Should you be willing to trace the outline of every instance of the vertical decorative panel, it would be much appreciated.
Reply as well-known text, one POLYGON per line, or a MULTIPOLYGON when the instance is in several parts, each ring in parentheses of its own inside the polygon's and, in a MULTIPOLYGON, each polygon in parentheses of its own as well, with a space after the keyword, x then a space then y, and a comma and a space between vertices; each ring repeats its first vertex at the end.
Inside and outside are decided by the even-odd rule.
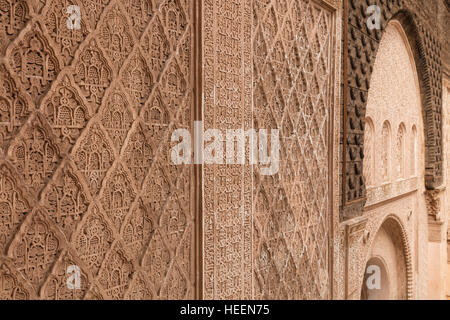
MULTIPOLYGON (((243 299, 252 297, 252 192, 252 168, 248 165, 204 164, 203 174, 203 297, 207 299, 243 299)), ((218 129, 225 135, 226 129, 252 129, 251 54, 251 28, 252 18, 251 1, 231 0, 204 0, 202 9, 203 79, 203 112, 205 129, 218 129)))
POLYGON ((330 210, 329 185, 330 120, 333 97, 332 86, 335 68, 329 52, 334 52, 333 41, 333 13, 327 6, 311 0, 282 0, 266 1, 254 0, 253 5, 255 31, 253 35, 254 71, 253 78, 254 122, 257 129, 279 129, 281 142, 279 173, 273 176, 262 176, 255 169, 254 186, 254 222, 253 226, 254 288, 255 299, 329 299, 329 241, 331 214, 330 210))

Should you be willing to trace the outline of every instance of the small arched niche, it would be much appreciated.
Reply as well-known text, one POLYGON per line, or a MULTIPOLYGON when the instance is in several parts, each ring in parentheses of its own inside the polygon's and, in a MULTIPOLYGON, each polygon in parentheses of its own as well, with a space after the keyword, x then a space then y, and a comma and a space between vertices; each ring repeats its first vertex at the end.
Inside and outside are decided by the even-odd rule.
POLYGON ((408 291, 411 286, 410 272, 411 268, 411 264, 409 252, 405 247, 408 242, 404 231, 398 219, 394 216, 389 216, 382 224, 374 238, 367 261, 361 291, 361 300, 405 300, 410 298, 411 292, 408 291))
POLYGON ((391 144, 391 127, 389 121, 385 120, 383 124, 382 129, 382 134, 381 138, 382 142, 381 155, 381 170, 382 176, 381 183, 387 183, 391 181, 391 144))
POLYGON ((386 265, 382 258, 378 257, 372 257, 366 264, 364 279, 361 294, 361 300, 386 300, 390 299, 390 288, 389 273, 387 269, 386 265))

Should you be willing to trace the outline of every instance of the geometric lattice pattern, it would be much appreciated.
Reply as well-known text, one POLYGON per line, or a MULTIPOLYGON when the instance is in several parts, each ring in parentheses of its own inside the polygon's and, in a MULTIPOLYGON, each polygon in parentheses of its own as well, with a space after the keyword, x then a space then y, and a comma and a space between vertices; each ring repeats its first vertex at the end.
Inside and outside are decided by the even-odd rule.
POLYGON ((366 196, 366 182, 363 176, 365 114, 372 73, 380 42, 389 23, 393 18, 401 22, 411 43, 418 74, 420 87, 424 93, 422 99, 425 128, 425 154, 426 168, 425 181, 427 189, 433 190, 442 184, 442 116, 441 112, 442 98, 442 82, 443 66, 441 57, 444 50, 440 39, 439 28, 439 20, 435 19, 436 14, 433 9, 438 2, 426 2, 426 8, 421 1, 411 0, 377 1, 381 18, 381 28, 369 29, 366 24, 367 20, 366 10, 374 3, 363 0, 348 0, 348 25, 344 23, 348 39, 344 44, 348 68, 344 72, 344 92, 345 120, 344 124, 346 135, 342 141, 344 158, 343 169, 343 208, 340 219, 345 220, 361 215, 366 196))
MULTIPOLYGON (((203 298, 208 299, 250 299, 252 295, 252 179, 252 165, 220 164, 203 165, 203 206, 202 210, 203 228, 203 298)), ((252 21, 252 1, 228 0, 218 0, 216 1, 204 1, 202 6, 203 64, 203 120, 205 129, 217 129, 225 133, 227 129, 241 129, 248 130, 252 128, 252 60, 251 43, 252 21)))
POLYGON ((260 128, 280 129, 281 148, 279 173, 274 176, 262 176, 255 170, 254 209, 254 280, 255 298, 266 299, 326 299, 329 293, 328 256, 329 217, 328 172, 330 79, 332 74, 330 63, 330 51, 332 26, 331 13, 309 0, 254 1, 255 30, 253 39, 254 61, 254 107, 255 127, 260 128))
POLYGON ((174 128, 190 129, 192 106, 191 62, 193 2, 180 0, 2 0, 0 7, 0 118, 0 299, 141 299, 194 298, 193 244, 194 232, 194 219, 190 196, 191 169, 172 166, 169 161, 169 131, 174 128), (81 288, 73 291, 67 288, 67 267, 78 265, 81 273, 81 288), (81 29, 67 29, 67 7, 77 5, 81 10, 81 29))

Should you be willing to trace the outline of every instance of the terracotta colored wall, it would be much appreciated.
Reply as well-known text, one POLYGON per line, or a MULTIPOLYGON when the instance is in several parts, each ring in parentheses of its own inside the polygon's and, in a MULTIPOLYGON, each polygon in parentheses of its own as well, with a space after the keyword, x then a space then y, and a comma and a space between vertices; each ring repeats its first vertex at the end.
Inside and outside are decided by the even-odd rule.
POLYGON ((193 0, 134 1, 102 0, 62 0, 35 1, 9 0, 1 8, 1 65, 2 97, 0 129, 1 166, 0 185, 0 203, 2 222, 0 233, 2 295, 6 298, 193 298, 197 288, 204 298, 309 298, 329 296, 329 161, 331 109, 335 102, 335 63, 330 54, 334 47, 335 9, 305 0, 268 2, 228 1, 204 1, 195 9, 193 0), (170 159, 170 133, 176 129, 191 129, 193 120, 204 120, 204 129, 280 129, 282 133, 281 167, 276 175, 265 178, 248 165, 204 165, 201 172, 202 180, 194 184, 194 167, 172 165, 170 159), (67 290, 67 269, 71 264, 81 267, 82 289, 67 290), (71 31, 66 24, 70 4, 81 7, 81 29, 71 31), (194 91, 193 74, 202 72, 201 90, 194 91), (202 275, 203 285, 196 286, 195 271, 202 275), (194 41, 202 41, 202 52, 194 50, 194 41), (201 210, 202 221, 196 220, 194 205, 201 210), (319 186, 315 192, 305 187, 312 182, 319 186), (196 252, 197 239, 201 241, 202 252, 196 252), (201 225, 203 232, 200 237, 195 231, 201 225), (198 190, 204 191, 198 204, 198 190), (311 293, 299 289, 313 287, 311 293), (254 107, 252 96, 259 102, 254 107))
POLYGON ((330 53, 335 51, 335 27, 336 11, 311 1, 277 1, 270 5, 258 0, 254 10, 255 31, 253 43, 254 62, 253 85, 255 128, 280 128, 281 150, 279 174, 272 176, 264 176, 255 171, 254 188, 255 203, 254 220, 254 287, 256 298, 275 299, 317 299, 330 297, 329 275, 330 265, 329 255, 330 251, 329 241, 331 221, 329 178, 332 174, 328 156, 333 153, 329 134, 332 129, 334 102, 333 104, 335 66, 330 53))
MULTIPOLYGON (((121 299, 242 298, 287 299, 358 298, 370 238, 375 236, 382 219, 357 218, 340 224, 339 206, 343 182, 349 184, 350 200, 366 195, 361 178, 363 114, 347 117, 358 122, 355 136, 344 137, 341 111, 359 114, 361 101, 343 109, 341 97, 343 1, 335 0, 5 0, 0 5, 0 293, 2 299, 121 299), (235 165, 174 166, 170 160, 171 134, 176 128, 193 132, 193 120, 203 120, 204 129, 280 129, 280 170, 272 176, 262 176, 259 166, 235 165), (353 141, 359 146, 349 151, 357 158, 347 180, 340 170, 344 160, 338 145, 353 141), (69 5, 81 7, 81 29, 72 31, 66 26, 69 5), (81 269, 81 289, 67 289, 68 267, 73 264, 81 269)), ((353 24, 347 38, 361 34, 355 29, 361 0, 354 0, 349 21, 353 24)), ((364 36, 352 39, 351 54, 357 56, 355 44, 372 45, 364 36)), ((420 16, 434 16, 437 7, 427 4, 420 16)), ((356 76, 370 67, 358 61, 356 76)), ((366 100, 368 92, 358 93, 352 98, 366 100)), ((415 239, 416 235, 405 229, 402 236, 415 239)), ((347 217, 360 216, 361 207, 347 217)), ((407 220, 408 211, 403 210, 401 219, 407 220)), ((374 47, 360 57, 377 52, 374 47)), ((423 249, 414 245, 412 255, 423 249)))
MULTIPOLYGON (((441 239, 441 245, 443 248, 440 267, 444 279, 444 283, 439 294, 441 299, 450 299, 450 246, 449 237, 450 236, 449 227, 450 215, 448 214, 450 207, 450 189, 446 187, 445 194, 445 211, 446 215, 443 217, 445 222, 443 228, 444 233, 441 239)), ((443 92, 444 114, 445 124, 447 125, 444 129, 446 142, 445 147, 446 162, 445 163, 445 177, 446 186, 450 185, 450 144, 449 146, 450 137, 450 79, 445 77, 444 82, 444 94, 443 92)))
POLYGON ((192 108, 192 1, 176 1, 58 0, 36 1, 9 0, 2 3, 0 9, 1 62, 0 67, 0 149, 0 297, 8 299, 34 298, 55 299, 102 298, 194 298, 194 219, 191 201, 191 167, 175 167, 169 162, 168 135, 173 128, 190 128, 192 108), (69 5, 78 5, 81 9, 82 24, 79 30, 69 30, 65 24, 69 16, 66 12, 69 5), (80 266, 82 280, 80 290, 68 290, 66 269, 70 265, 80 266))
MULTIPOLYGON (((207 299, 248 299, 252 297, 251 279, 252 263, 251 243, 252 225, 252 169, 250 165, 207 164, 203 166, 203 278, 203 297, 207 299)), ((205 129, 217 129, 223 132, 228 129, 248 129, 252 127, 251 71, 251 5, 250 1, 206 0, 202 3, 203 85, 203 116, 205 129)))

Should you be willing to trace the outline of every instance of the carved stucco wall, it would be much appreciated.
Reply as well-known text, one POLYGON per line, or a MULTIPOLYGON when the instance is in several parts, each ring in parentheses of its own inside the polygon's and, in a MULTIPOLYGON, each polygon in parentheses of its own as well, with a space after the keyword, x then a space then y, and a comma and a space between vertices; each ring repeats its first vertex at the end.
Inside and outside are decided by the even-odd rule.
POLYGON ((1 240, 0 277, 2 298, 91 299, 154 298, 329 298, 331 212, 338 213, 337 189, 338 181, 337 134, 331 131, 339 127, 339 89, 341 2, 291 1, 202 1, 198 12, 191 1, 179 0, 132 1, 54 0, 30 2, 12 0, 1 3, 1 96, 0 147, 2 153, 0 175, 1 240), (280 128, 282 135, 281 166, 278 175, 266 179, 250 166, 204 165, 195 186, 193 167, 171 165, 169 159, 170 131, 181 128, 190 130, 194 119, 203 119, 205 128, 280 128), (262 214, 266 216, 265 229, 253 219, 257 204, 255 199, 264 186, 272 200, 262 214), (82 275, 82 290, 72 291, 66 287, 68 265, 79 265, 82 275), (79 5, 83 19, 80 30, 67 30, 68 5, 79 5), (252 59, 260 54, 260 45, 266 46, 267 62, 252 59), (252 97, 269 99, 255 111, 252 97), (256 82, 263 80, 262 68, 272 74, 259 87, 256 82), (314 193, 305 194, 312 182, 319 186, 314 193), (202 71, 201 81, 195 77, 196 92, 193 75, 202 71), (197 275, 203 281, 201 286, 195 285, 197 275), (199 187, 204 193, 198 204, 199 187), (308 167, 309 171, 298 171, 300 167, 308 167), (195 213, 201 213, 201 225, 195 213), (329 159, 330 149, 336 158, 329 159), (265 257, 267 247, 272 253, 265 257))
POLYGON ((333 131, 336 112, 335 96, 336 62, 330 54, 338 52, 336 45, 339 41, 335 32, 340 12, 338 2, 334 3, 334 8, 312 1, 295 1, 256 1, 254 8, 254 40, 253 44, 254 58, 254 115, 256 128, 281 128, 281 142, 280 171, 276 176, 264 177, 255 169, 254 188, 254 282, 255 298, 276 299, 322 299, 331 297, 330 285, 331 255, 330 239, 332 228, 331 209, 334 205, 331 186, 334 169, 330 166, 329 157, 332 153, 336 135, 333 131))
MULTIPOLYGON (((339 292, 338 296, 351 297, 352 292, 360 289, 356 281, 362 277, 351 276, 355 259, 360 256, 364 239, 368 235, 365 230, 368 223, 362 206, 370 199, 371 173, 367 174, 366 170, 373 170, 375 159, 370 157, 371 147, 364 144, 373 142, 373 137, 367 129, 372 125, 366 116, 366 110, 372 74, 381 41, 387 25, 393 19, 398 19, 405 31, 413 54, 421 94, 422 114, 424 118, 425 148, 423 156, 425 160, 425 182, 428 189, 425 194, 426 209, 430 215, 427 222, 426 214, 421 216, 421 220, 416 228, 417 240, 411 252, 427 252, 428 240, 435 241, 442 238, 443 229, 442 220, 445 208, 440 206, 443 202, 443 188, 439 187, 443 179, 443 155, 441 113, 441 78, 446 69, 448 53, 448 39, 445 35, 448 29, 448 13, 442 1, 417 1, 413 0, 395 1, 377 1, 349 0, 345 11, 348 16, 348 25, 344 31, 344 110, 343 171, 344 177, 343 185, 341 219, 345 220, 357 216, 364 215, 359 219, 354 219, 344 223, 345 227, 341 229, 341 246, 347 251, 344 263, 340 263, 340 272, 348 271, 347 287, 339 292), (366 26, 367 17, 366 10, 371 3, 380 6, 382 15, 382 29, 370 31, 366 26), (362 171, 363 161, 367 160, 362 171), (430 230, 425 230, 427 223, 430 230), (366 179, 361 179, 362 173, 366 179), (350 243, 356 243, 353 248, 350 243)), ((417 288, 415 296, 427 298, 427 278, 423 276, 416 280, 417 288)), ((415 259, 415 264, 420 266, 423 271, 427 270, 426 255, 422 254, 423 258, 420 263, 415 259)), ((398 209, 393 208, 393 212, 401 212, 402 208, 400 204, 398 209)), ((409 186, 405 185, 401 189, 408 190, 409 186)), ((360 295, 356 294, 352 297, 358 299, 360 295)), ((397 135, 394 128, 391 135, 397 135)), ((364 261, 358 267, 363 268, 364 261)))
POLYGON ((385 30, 374 66, 368 98, 366 118, 371 125, 366 126, 365 140, 365 174, 371 183, 368 187, 363 229, 353 248, 347 248, 358 252, 346 262, 350 265, 357 265, 356 274, 349 273, 348 297, 358 299, 362 284, 364 269, 368 260, 377 255, 386 260, 391 269, 397 264, 388 262, 395 258, 405 265, 403 276, 409 278, 392 280, 397 277, 397 271, 388 272, 391 282, 391 298, 427 298, 427 248, 428 242, 427 213, 424 195, 424 143, 420 91, 415 64, 407 38, 399 22, 392 21, 385 30), (387 217, 395 220, 397 227, 379 231, 387 217), (383 169, 383 164, 389 164, 387 178, 383 169), (378 248, 384 241, 391 243, 381 250, 378 248), (384 128, 388 123, 387 137, 384 137, 384 128), (371 137, 383 137, 379 139, 371 139, 371 137), (384 234, 384 240, 379 238, 384 234))
POLYGON ((34 1, 9 0, 0 2, 0 93, 0 298, 8 299, 154 298, 194 298, 194 214, 191 197, 191 168, 172 166, 168 160, 169 130, 191 127, 192 101, 192 2, 173 0, 156 1, 80 0, 60 0, 34 1), (82 290, 68 290, 66 285, 68 265, 79 265, 82 276, 82 290), (80 30, 69 30, 66 26, 68 5, 77 5, 81 8, 82 22, 80 30))
MULTIPOLYGON (((342 137, 334 131, 341 130, 339 104, 341 1, 285 0, 263 0, 245 1, 203 0, 197 13, 191 0, 120 1, 116 0, 54 0, 40 1, 6 0, 0 6, 1 95, 0 106, 0 212, 3 220, 0 231, 0 280, 3 298, 284 298, 341 298, 351 296, 360 289, 365 259, 361 245, 375 235, 383 219, 364 217, 339 227, 338 201, 340 194, 338 142, 351 147, 345 164, 357 164, 343 174, 343 183, 349 183, 348 176, 355 178, 349 186, 352 200, 366 196, 361 181, 362 156, 350 160, 350 154, 362 155, 363 111, 368 90, 357 83, 369 78, 363 70, 373 65, 381 35, 365 34, 360 1, 350 1, 349 56, 357 57, 353 75, 366 75, 361 79, 348 79, 359 94, 346 93, 353 100, 345 111, 359 124, 342 137), (272 177, 264 177, 252 166, 205 165, 196 177, 191 167, 169 165, 169 133, 176 128, 191 129, 193 119, 203 119, 205 128, 280 128, 282 143, 280 172, 272 177), (65 290, 66 268, 72 263, 82 267, 83 290, 75 292, 65 290), (79 5, 85 18, 79 31, 68 31, 65 27, 67 5, 79 5), (195 287, 196 271, 203 284, 195 287), (198 190, 204 194, 199 202, 198 190)), ((414 16, 420 37, 422 65, 426 90, 441 90, 434 81, 440 77, 439 46, 422 19, 414 16)), ((437 148, 429 155, 431 187, 440 182, 440 110, 433 92, 424 98, 433 121, 426 121, 433 138, 427 145, 437 148)), ((388 211, 397 211, 409 241, 404 250, 416 250, 416 233, 410 233, 407 208, 418 205, 407 196, 388 211)), ((384 13, 383 26, 400 7, 416 8, 408 1, 379 1, 384 13)))
POLYGON ((280 299, 331 298, 330 273, 332 268, 331 251, 332 212, 338 213, 338 200, 331 191, 338 188, 338 159, 337 150, 339 135, 332 131, 339 127, 339 96, 340 44, 341 2, 293 1, 211 1, 203 1, 202 15, 203 75, 204 100, 202 108, 206 128, 233 129, 237 128, 280 129, 280 171, 272 176, 262 176, 258 167, 221 165, 205 165, 203 171, 203 266, 204 270, 203 293, 204 298, 255 298, 280 299))
POLYGON ((443 132, 444 142, 443 146, 444 154, 444 183, 442 188, 437 195, 437 204, 442 203, 442 210, 430 211, 430 215, 428 220, 429 228, 429 272, 428 282, 429 284, 429 299, 441 299, 446 298, 446 283, 449 276, 448 272, 448 241, 449 237, 448 229, 450 189, 449 190, 450 180, 450 152, 449 148, 450 134, 450 119, 448 97, 448 81, 445 77, 443 84, 443 132))

